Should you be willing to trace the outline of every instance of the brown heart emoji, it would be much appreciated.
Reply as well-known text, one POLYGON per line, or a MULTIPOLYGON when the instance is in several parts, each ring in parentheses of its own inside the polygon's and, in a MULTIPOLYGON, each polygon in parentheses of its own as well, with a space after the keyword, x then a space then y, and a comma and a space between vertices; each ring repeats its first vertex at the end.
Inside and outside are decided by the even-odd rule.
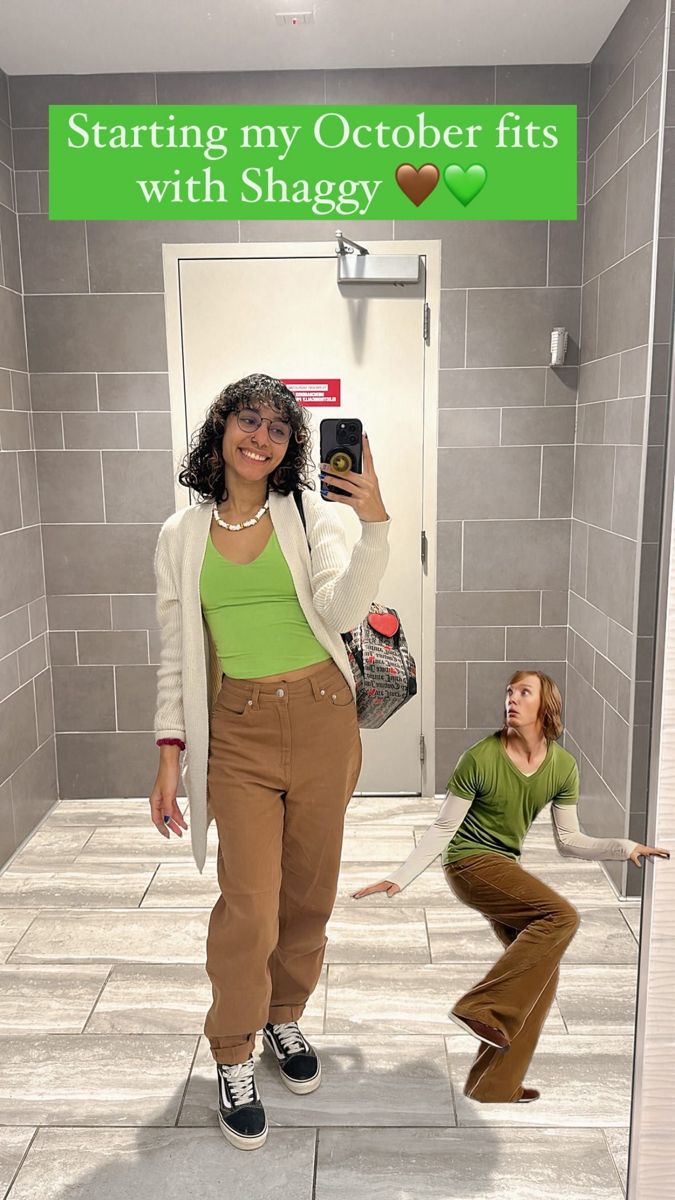
POLYGON ((438 168, 433 164, 426 163, 418 169, 408 163, 397 166, 395 177, 398 185, 406 196, 417 206, 421 205, 436 187, 440 177, 438 168))

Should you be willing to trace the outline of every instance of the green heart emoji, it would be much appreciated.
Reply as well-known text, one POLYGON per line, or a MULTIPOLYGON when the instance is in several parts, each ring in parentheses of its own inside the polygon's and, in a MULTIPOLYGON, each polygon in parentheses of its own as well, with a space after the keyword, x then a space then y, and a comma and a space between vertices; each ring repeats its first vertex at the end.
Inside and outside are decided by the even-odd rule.
POLYGON ((474 164, 466 169, 457 164, 450 164, 444 169, 443 176, 444 181, 450 193, 465 206, 469 204, 481 190, 486 182, 487 174, 486 170, 481 164, 474 164))

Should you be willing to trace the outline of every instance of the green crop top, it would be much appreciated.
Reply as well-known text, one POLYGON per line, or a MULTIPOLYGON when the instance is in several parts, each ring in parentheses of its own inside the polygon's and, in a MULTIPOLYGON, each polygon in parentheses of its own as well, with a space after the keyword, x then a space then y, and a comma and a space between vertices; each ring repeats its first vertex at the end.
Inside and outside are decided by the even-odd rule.
POLYGON ((291 573, 273 530, 261 554, 249 564, 231 563, 216 549, 209 533, 200 575, 200 595, 202 610, 224 673, 235 678, 257 678, 296 669, 329 659, 330 655, 313 634, 298 599, 291 573))

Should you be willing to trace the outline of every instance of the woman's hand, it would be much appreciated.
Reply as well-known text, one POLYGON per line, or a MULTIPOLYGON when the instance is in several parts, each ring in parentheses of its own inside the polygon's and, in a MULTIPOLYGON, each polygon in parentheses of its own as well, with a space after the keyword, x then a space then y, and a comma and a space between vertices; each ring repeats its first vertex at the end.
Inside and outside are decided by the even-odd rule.
POLYGON ((325 499, 345 504, 353 508, 362 522, 381 522, 389 519, 381 497, 367 435, 362 436, 363 451, 362 474, 351 471, 338 474, 330 473, 328 464, 320 463, 321 482, 343 488, 350 494, 345 496, 328 491, 325 499))
POLYGON ((636 866, 641 867, 640 856, 648 857, 655 856, 666 858, 670 858, 670 852, 662 848, 650 847, 642 844, 638 844, 629 856, 630 860, 634 862, 636 866))
POLYGON ((176 796, 180 772, 179 762, 161 762, 155 783, 149 798, 151 818, 152 822, 164 837, 169 838, 169 830, 182 837, 181 828, 187 830, 188 827, 178 806, 176 796))
POLYGON ((369 895, 381 892, 385 892, 390 898, 402 890, 400 886, 393 882, 388 880, 384 880, 375 884, 367 886, 352 894, 352 898, 359 899, 369 895))

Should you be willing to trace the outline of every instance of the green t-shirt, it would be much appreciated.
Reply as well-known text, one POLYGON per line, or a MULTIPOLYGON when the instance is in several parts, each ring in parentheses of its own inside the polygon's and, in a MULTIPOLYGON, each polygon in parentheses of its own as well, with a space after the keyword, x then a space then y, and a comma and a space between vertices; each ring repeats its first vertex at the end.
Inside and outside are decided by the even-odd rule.
POLYGON ((502 743, 500 733, 494 733, 478 742, 462 754, 447 785, 449 791, 472 802, 471 807, 443 853, 442 862, 446 864, 474 854, 492 852, 518 861, 525 835, 538 813, 550 800, 562 804, 576 804, 579 796, 579 775, 576 759, 555 741, 549 741, 546 756, 536 771, 530 776, 524 775, 509 758, 502 743))

